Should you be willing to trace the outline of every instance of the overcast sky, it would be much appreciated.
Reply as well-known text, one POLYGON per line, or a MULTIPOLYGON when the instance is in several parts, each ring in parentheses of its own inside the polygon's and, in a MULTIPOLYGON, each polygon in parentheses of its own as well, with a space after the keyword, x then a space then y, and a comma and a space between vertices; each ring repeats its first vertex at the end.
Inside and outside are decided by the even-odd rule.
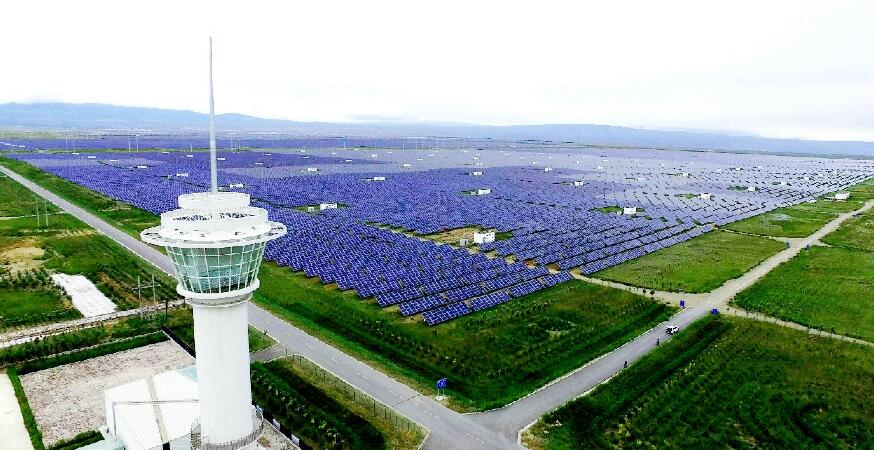
POLYGON ((0 38, 3 62, 0 68, 0 103, 49 101, 105 103, 207 111, 207 38, 214 36, 216 111, 306 121, 362 121, 387 120, 463 122, 490 124, 585 123, 676 129, 730 130, 770 136, 874 141, 874 1, 732 1, 550 2, 546 1, 510 2, 438 1, 434 2, 330 1, 298 2, 81 1, 47 2, 18 0, 4 4, 0 38))

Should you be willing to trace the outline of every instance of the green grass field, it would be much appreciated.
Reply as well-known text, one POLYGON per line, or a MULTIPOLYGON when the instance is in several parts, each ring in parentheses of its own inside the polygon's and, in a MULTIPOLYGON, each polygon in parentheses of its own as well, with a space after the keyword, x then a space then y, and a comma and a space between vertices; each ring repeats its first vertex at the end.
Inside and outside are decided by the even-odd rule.
POLYGON ((654 448, 680 449, 693 448, 872 448, 874 444, 874 402, 874 349, 842 341, 810 336, 803 332, 745 318, 707 318, 694 324, 671 341, 643 358, 585 397, 574 401, 541 419, 524 438, 531 449, 654 448))
POLYGON ((770 212, 732 223, 724 227, 729 230, 766 236, 781 237, 804 237, 808 236, 841 214, 855 210, 861 207, 864 203, 859 196, 852 196, 850 200, 838 202, 821 199, 813 203, 803 203, 788 207, 776 209, 770 212))
POLYGON ((602 279, 645 288, 668 291, 698 293, 711 291, 731 279, 736 278, 769 257, 783 249, 786 245, 772 239, 717 230, 644 256, 595 273, 594 277, 602 279))
POLYGON ((813 247, 779 266, 752 286, 738 294, 732 303, 742 308, 761 312, 765 314, 811 327, 863 339, 874 342, 874 253, 838 248, 813 247))
POLYGON ((0 173, 0 218, 36 215, 38 206, 40 214, 46 213, 45 206, 47 206, 50 214, 57 211, 53 204, 43 205, 42 199, 37 196, 16 182, 10 179, 4 175, 0 173))
MULTIPOLYGON (((436 327, 428 327, 418 318, 404 318, 395 310, 384 311, 372 300, 361 301, 353 292, 344 292, 271 263, 265 263, 260 271, 261 287, 255 296, 256 303, 306 331, 337 346, 358 359, 372 364, 426 393, 433 393, 435 381, 446 376, 449 380, 450 406, 460 410, 477 410, 500 406, 519 398, 554 379, 617 347, 670 316, 673 310, 667 306, 634 294, 577 281, 568 282, 483 312, 464 317, 436 327)), ((82 206, 132 235, 157 222, 156 217, 89 190, 80 196, 81 187, 20 162, 3 159, 4 164, 70 201, 82 206), (110 209, 99 205, 113 205, 110 209)))
POLYGON ((821 241, 829 245, 872 252, 874 252, 874 212, 870 210, 844 222, 837 230, 825 236, 821 241))

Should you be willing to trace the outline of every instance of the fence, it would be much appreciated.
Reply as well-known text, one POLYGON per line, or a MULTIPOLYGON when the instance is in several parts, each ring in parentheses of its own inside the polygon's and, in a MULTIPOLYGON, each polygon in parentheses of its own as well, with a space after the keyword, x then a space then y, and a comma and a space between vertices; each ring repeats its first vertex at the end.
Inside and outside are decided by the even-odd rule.
POLYGON ((299 354, 291 354, 286 359, 314 379, 321 380, 325 388, 342 395, 346 399, 367 409, 375 416, 380 416, 399 430, 407 432, 421 431, 421 427, 410 419, 400 414, 393 409, 368 395, 360 391, 318 364, 299 354))

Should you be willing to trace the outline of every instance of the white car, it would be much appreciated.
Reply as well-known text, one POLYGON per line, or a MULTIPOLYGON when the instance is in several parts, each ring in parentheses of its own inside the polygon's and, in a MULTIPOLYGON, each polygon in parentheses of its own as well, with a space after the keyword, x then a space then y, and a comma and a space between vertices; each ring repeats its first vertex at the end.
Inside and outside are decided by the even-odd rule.
POLYGON ((667 326, 665 330, 667 334, 673 335, 680 331, 678 326, 670 325, 671 326, 667 326))

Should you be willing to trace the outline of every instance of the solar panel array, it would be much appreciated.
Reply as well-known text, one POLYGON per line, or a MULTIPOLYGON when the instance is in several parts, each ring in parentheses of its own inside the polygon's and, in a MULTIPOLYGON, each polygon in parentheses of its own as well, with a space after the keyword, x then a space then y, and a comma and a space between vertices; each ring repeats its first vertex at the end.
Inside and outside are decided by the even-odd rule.
MULTIPOLYGON (((405 150, 328 148, 324 149, 220 152, 220 179, 225 188, 251 193, 254 203, 269 210, 270 217, 287 225, 289 234, 267 245, 265 258, 346 289, 354 289, 361 298, 375 298, 379 306, 396 308, 405 316, 420 314, 430 326, 509 301, 571 279, 570 268, 589 274, 695 237, 722 225, 843 189, 874 175, 874 165, 869 161, 647 150, 608 151, 599 149, 501 149, 405 150), (480 254, 392 231, 388 227, 422 235, 475 225, 511 233, 511 238, 480 245, 480 254), (310 213, 299 208, 328 202, 341 207, 310 213), (637 208, 634 215, 620 214, 625 207, 637 208), (469 195, 480 189, 489 189, 485 195, 469 195)), ((204 190, 209 183, 208 154, 201 152, 123 152, 87 154, 10 153, 63 178, 157 214, 174 208, 177 195, 204 190)))

